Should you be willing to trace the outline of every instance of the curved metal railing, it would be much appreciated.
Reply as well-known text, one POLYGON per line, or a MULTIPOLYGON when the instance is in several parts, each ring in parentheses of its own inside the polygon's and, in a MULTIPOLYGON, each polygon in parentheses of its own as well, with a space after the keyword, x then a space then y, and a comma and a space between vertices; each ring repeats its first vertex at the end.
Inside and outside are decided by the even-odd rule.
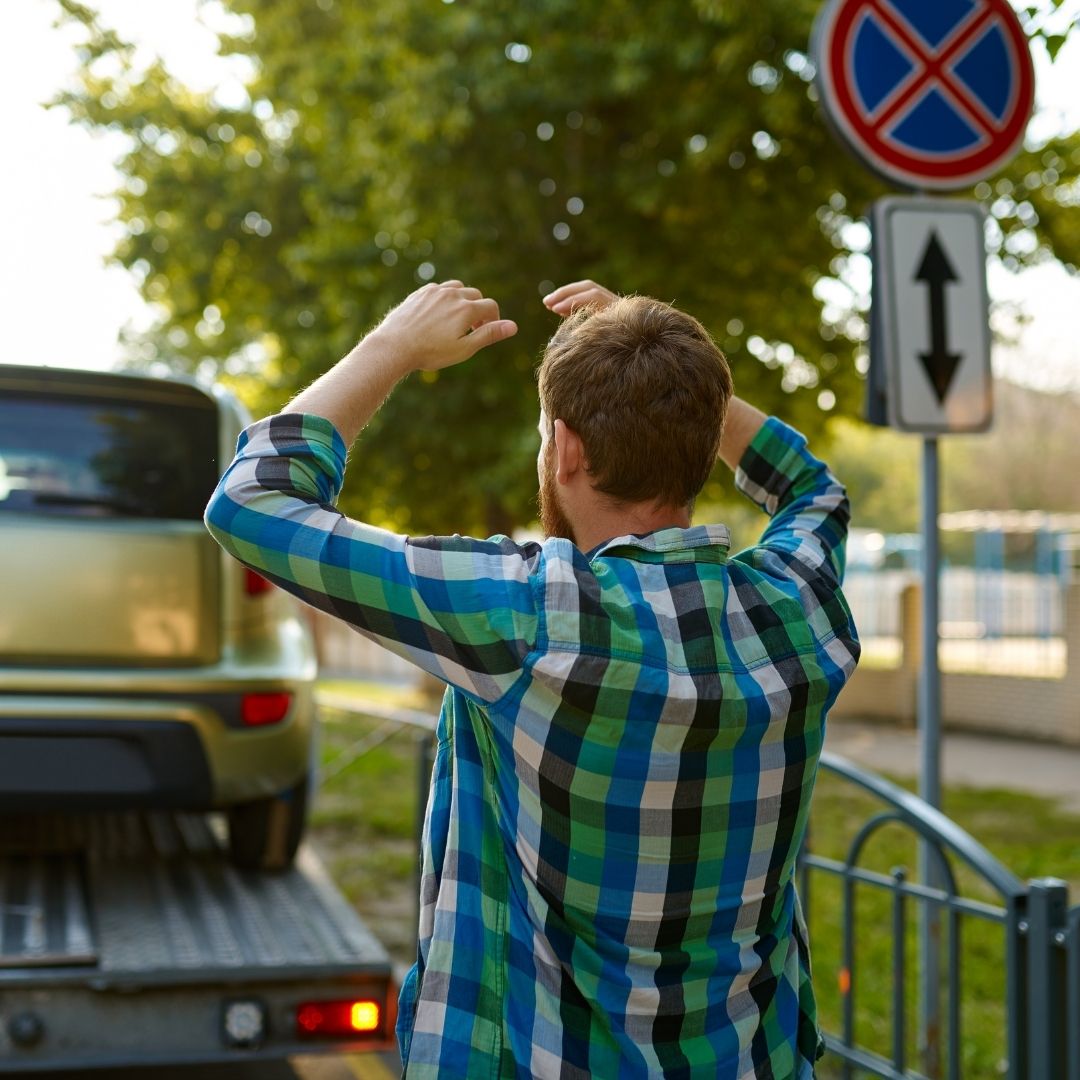
MULTIPOLYGON (((943 1074, 951 1080, 962 1078, 962 987, 964 958, 962 925, 970 918, 1004 928, 1004 973, 1005 1075, 1011 1080, 1080 1080, 1080 905, 1069 910, 1066 883, 1049 878, 1023 882, 954 821, 915 795, 835 754, 822 754, 821 769, 872 796, 883 808, 858 827, 841 860, 815 853, 810 835, 798 864, 801 902, 809 923, 813 904, 813 878, 824 875, 841 881, 842 935, 838 980, 843 998, 839 1032, 826 1031, 826 1042, 845 1079, 857 1075, 903 1080, 935 1080, 941 1073, 933 1063, 920 1073, 907 1063, 908 911, 912 903, 945 918, 946 1059, 943 1074), (872 928, 873 934, 891 936, 893 976, 889 993, 892 1022, 889 1050, 860 1046, 855 1037, 857 993, 856 934, 856 888, 878 889, 891 897, 891 916, 872 928), (883 829, 892 824, 908 830, 927 847, 937 871, 931 884, 909 880, 907 869, 895 867, 886 875, 859 863, 883 829), (997 896, 994 904, 962 894, 954 866, 962 866, 997 896)), ((412 728, 417 735, 420 820, 427 795, 434 717, 427 714, 321 693, 321 706, 364 715, 384 725, 343 752, 341 770, 391 731, 412 728)), ((823 976, 822 958, 815 954, 816 982, 823 976)), ((986 1080, 986 1076, 969 1073, 970 1080, 986 1080)))
POLYGON ((854 785, 883 805, 861 825, 850 840, 843 858, 829 858, 814 852, 810 835, 799 862, 800 893, 806 918, 810 922, 816 875, 829 875, 841 883, 841 955, 837 978, 841 996, 840 1031, 825 1033, 829 1051, 839 1061, 843 1080, 859 1075, 908 1080, 942 1076, 957 1080, 962 1076, 963 924, 971 918, 1004 927, 1004 996, 1006 1076, 1013 1080, 1080 1080, 1080 1000, 1067 989, 1080 982, 1080 911, 1066 912, 1067 890, 1064 883, 1051 878, 1025 883, 956 823, 915 795, 829 752, 821 756, 821 770, 854 785), (891 917, 873 932, 891 937, 892 976, 890 989, 891 1035, 889 1048, 869 1048, 856 1040, 857 991, 861 975, 856 966, 856 889, 877 890, 891 899, 891 917), (921 961, 929 964, 926 948, 944 955, 945 1059, 939 1066, 937 1049, 942 1028, 923 1033, 923 1072, 909 1067, 907 1030, 909 906, 915 904, 933 929, 921 961), (886 874, 863 866, 864 855, 885 826, 905 827, 924 846, 927 881, 911 881, 906 867, 894 867, 886 874), (957 883, 957 864, 996 895, 994 904, 962 894, 957 883), (945 925, 945 949, 939 936, 942 919, 945 925))

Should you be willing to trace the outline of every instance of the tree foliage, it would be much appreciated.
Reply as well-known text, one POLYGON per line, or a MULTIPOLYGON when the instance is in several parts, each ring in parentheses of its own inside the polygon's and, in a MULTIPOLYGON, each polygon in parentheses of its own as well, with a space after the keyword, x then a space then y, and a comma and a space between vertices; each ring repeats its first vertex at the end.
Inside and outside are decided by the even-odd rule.
MULTIPOLYGON (((57 98, 79 123, 127 132, 131 148, 121 161, 120 219, 127 229, 114 257, 133 272, 162 317, 151 333, 130 342, 134 360, 238 379, 258 411, 269 411, 331 364, 391 305, 424 279, 459 277, 496 297, 521 334, 459 369, 408 380, 385 406, 360 442, 348 497, 350 509, 412 531, 502 529, 528 520, 535 483, 535 361, 555 322, 539 300, 553 285, 588 275, 614 288, 670 299, 703 319, 731 359, 739 392, 812 432, 821 428, 828 408, 849 417, 859 411, 867 299, 853 283, 865 276, 865 230, 852 224, 887 187, 836 146, 822 122, 807 47, 817 0, 530 1, 478 0, 347 3, 342 0, 223 0, 239 28, 222 46, 255 61, 248 104, 230 109, 179 84, 161 65, 136 68, 131 49, 76 0, 59 0, 64 18, 85 27, 84 65, 76 87, 57 98)), ((1055 253, 1067 263, 1080 262, 1080 229, 1075 211, 1080 141, 1074 136, 1023 153, 1005 175, 975 192, 996 217, 998 253, 1015 267, 1055 253)), ((1031 31, 1057 44, 1044 19, 1057 3, 1048 1, 1029 15, 1031 31)))
MULTIPOLYGON (((990 432, 942 439, 941 498, 943 511, 982 510, 1075 513, 1080 504, 1080 473, 1047 465, 1070 460, 1074 455, 1075 433, 1080 422, 1080 397, 1067 394, 1049 394, 1000 380, 995 382, 994 424, 990 432)), ((893 533, 915 532, 919 529, 921 440, 910 435, 841 418, 832 425, 827 452, 829 463, 843 479, 853 503, 853 526, 893 533)))

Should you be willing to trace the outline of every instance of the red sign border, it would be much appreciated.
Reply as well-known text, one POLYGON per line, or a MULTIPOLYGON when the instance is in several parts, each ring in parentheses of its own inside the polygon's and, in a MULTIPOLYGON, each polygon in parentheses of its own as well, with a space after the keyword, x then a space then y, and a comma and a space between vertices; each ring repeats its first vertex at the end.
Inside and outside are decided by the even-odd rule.
POLYGON ((863 12, 876 10, 881 0, 829 0, 815 27, 813 50, 822 102, 843 139, 863 161, 882 176, 914 188, 949 190, 966 187, 994 173, 1015 155, 1023 139, 1034 104, 1034 71, 1027 40, 1016 14, 1006 0, 975 0, 983 10, 990 9, 989 19, 998 19, 1018 74, 1004 122, 989 143, 958 154, 917 156, 889 146, 865 120, 853 92, 849 62, 853 30, 863 12))

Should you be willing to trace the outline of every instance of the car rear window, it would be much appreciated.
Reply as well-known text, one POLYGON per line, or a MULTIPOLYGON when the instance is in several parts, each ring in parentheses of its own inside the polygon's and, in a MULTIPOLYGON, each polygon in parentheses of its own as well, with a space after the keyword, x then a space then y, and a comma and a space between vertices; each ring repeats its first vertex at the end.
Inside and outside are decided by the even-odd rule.
POLYGON ((199 520, 217 480, 217 412, 211 401, 202 406, 186 403, 148 403, 17 391, 4 394, 0 401, 0 515, 14 512, 56 516, 199 520))

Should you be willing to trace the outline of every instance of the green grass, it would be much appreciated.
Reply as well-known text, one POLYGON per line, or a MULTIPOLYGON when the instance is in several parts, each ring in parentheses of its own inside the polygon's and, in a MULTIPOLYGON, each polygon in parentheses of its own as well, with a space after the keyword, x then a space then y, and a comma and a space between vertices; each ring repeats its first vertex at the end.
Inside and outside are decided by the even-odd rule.
MULTIPOLYGON (((324 709, 321 754, 324 770, 341 770, 325 781, 315 806, 312 836, 346 895, 399 962, 411 962, 416 946, 416 850, 419 731, 324 709)), ((1042 876, 1063 877, 1069 884, 1072 903, 1080 903, 1080 816, 1062 811, 1052 799, 1014 791, 950 789, 943 810, 1022 880, 1042 876)), ((1002 927, 967 917, 962 923, 962 1075, 980 1080, 1000 1075, 1005 1052, 1004 936, 1002 927)), ((890 895, 863 884, 855 889, 855 1034, 862 1046, 888 1055, 892 1040, 891 1009, 893 978, 890 895)), ((841 1029, 841 997, 837 980, 841 964, 842 889, 837 879, 817 872, 812 879, 808 907, 816 989, 823 1026, 836 1033, 841 1029)), ((855 832, 882 807, 873 797, 824 770, 820 776, 811 818, 813 849, 818 854, 843 860, 855 832)), ((890 824, 879 831, 865 848, 859 865, 887 874, 895 867, 906 867, 916 877, 916 847, 910 831, 890 824)), ((917 904, 909 901, 906 921, 907 1005, 905 1011, 909 1063, 915 1063, 917 939, 917 904)), ((412 692, 365 684, 325 683, 324 687, 388 705, 433 709, 430 699, 412 692)), ((957 868, 961 893, 992 904, 997 898, 971 874, 957 868)), ((837 1076, 836 1066, 825 1061, 820 1076, 837 1076)), ((910 788, 911 781, 893 781, 910 788)))
MULTIPOLYGON (((320 756, 323 778, 312 815, 311 835, 335 881, 398 963, 411 963, 415 953, 417 900, 417 809, 419 794, 418 751, 425 734, 417 729, 360 717, 332 709, 321 709, 320 756)), ((320 688, 380 704, 414 709, 431 708, 430 701, 414 691, 376 684, 325 681, 320 688)))
POLYGON ((347 679, 321 679, 318 684, 319 691, 351 697, 361 702, 366 701, 381 705, 413 709, 429 709, 435 713, 438 708, 438 698, 434 699, 422 690, 408 685, 347 679))

